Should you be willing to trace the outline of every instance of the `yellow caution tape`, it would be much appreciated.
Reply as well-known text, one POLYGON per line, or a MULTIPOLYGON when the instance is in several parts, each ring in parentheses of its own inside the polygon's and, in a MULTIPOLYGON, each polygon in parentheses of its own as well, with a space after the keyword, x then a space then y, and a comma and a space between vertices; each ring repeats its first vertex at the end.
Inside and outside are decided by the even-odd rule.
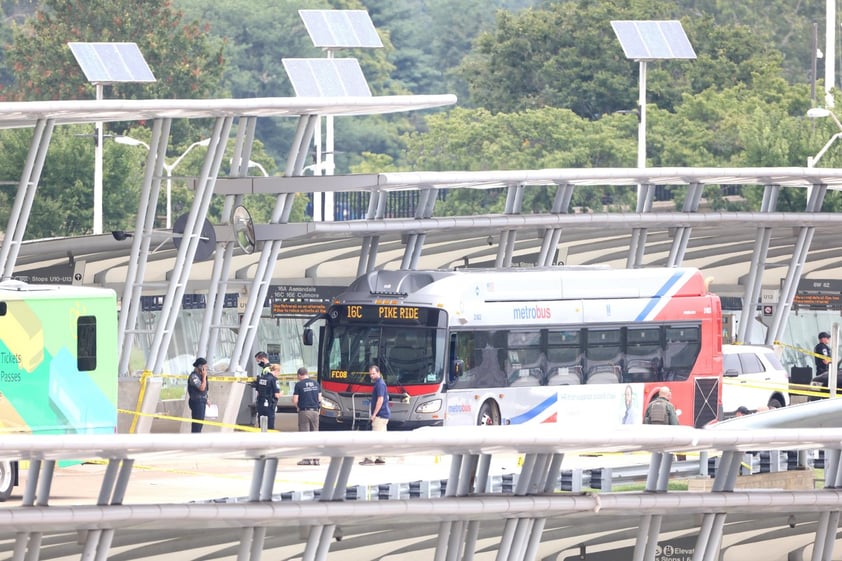
POLYGON ((832 357, 816 353, 812 350, 806 349, 799 347, 787 344, 779 341, 775 341, 774 344, 794 350, 806 355, 813 357, 820 358, 830 358, 832 361, 832 357))
MULTIPOLYGON (((149 414, 138 411, 134 411, 118 409, 118 413, 134 415, 136 418, 140 416, 149 417, 166 420, 170 420, 188 423, 199 423, 204 425, 221 427, 226 428, 231 428, 238 431, 247 432, 261 432, 260 428, 246 425, 230 424, 206 420, 202 421, 193 419, 154 413, 155 414, 149 414)), ((281 432, 275 429, 269 429, 269 432, 281 432)))
POLYGON ((781 383, 756 381, 748 383, 732 378, 723 378, 723 383, 730 386, 753 389, 760 389, 776 391, 797 395, 809 396, 827 398, 829 395, 829 389, 821 386, 817 386, 810 384, 781 383))

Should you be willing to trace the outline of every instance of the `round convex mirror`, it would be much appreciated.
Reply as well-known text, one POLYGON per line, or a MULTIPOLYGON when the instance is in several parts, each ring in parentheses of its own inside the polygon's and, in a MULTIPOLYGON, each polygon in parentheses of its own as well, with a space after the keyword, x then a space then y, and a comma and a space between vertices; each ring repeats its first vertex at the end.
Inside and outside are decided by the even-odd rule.
POLYGON ((245 253, 249 254, 253 253, 256 247, 256 241, 253 221, 247 209, 244 206, 240 205, 234 209, 232 216, 232 225, 234 232, 234 236, 239 246, 245 253))

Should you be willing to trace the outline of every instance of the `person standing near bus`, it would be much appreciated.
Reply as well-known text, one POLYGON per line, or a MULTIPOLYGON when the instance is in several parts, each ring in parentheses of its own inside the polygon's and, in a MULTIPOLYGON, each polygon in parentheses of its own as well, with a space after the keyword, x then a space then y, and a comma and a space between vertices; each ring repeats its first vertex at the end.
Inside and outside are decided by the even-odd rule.
MULTIPOLYGON (((370 412, 371 430, 375 432, 386 432, 390 414, 388 389, 384 381, 379 367, 373 364, 369 369, 369 374, 373 384, 371 399, 370 412)), ((373 462, 370 457, 366 457, 359 465, 385 464, 385 458, 378 456, 373 462)))
POLYGON ((648 405, 644 418, 644 424, 669 425, 677 425, 679 424, 676 412, 674 406, 670 401, 671 397, 671 391, 669 387, 665 386, 659 389, 659 395, 648 405))
POLYGON ((830 337, 829 333, 823 331, 818 334, 819 341, 814 349, 814 360, 816 368, 816 373, 813 381, 821 382, 822 386, 827 387, 829 368, 832 358, 831 350, 829 345, 830 337), (816 381, 815 378, 821 378, 816 381))
MULTIPOLYGON (((318 383, 310 379, 308 371, 306 367, 300 367, 297 372, 298 380, 294 386, 292 400, 298 411, 298 430, 301 432, 315 432, 319 430, 319 412, 321 400, 321 391, 318 383)), ((320 465, 320 460, 317 458, 306 458, 299 461, 297 465, 320 465)))
POLYGON ((258 375, 252 383, 252 387, 256 390, 257 394, 256 401, 256 412, 259 426, 261 416, 267 418, 267 429, 274 430, 275 419, 277 404, 281 391, 278 380, 280 373, 280 364, 270 364, 262 373, 258 375))
MULTIPOLYGON (((188 377, 188 404, 191 411, 191 416, 194 421, 204 421, 206 409, 208 402, 207 361, 202 357, 198 357, 193 364, 194 369, 188 377)), ((200 433, 203 427, 203 423, 199 422, 193 422, 191 428, 191 433, 200 433)))

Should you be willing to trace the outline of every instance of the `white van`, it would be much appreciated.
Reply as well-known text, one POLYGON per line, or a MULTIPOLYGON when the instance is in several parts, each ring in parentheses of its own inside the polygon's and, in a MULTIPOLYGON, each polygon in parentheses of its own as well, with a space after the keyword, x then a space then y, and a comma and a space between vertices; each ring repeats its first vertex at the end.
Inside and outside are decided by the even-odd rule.
POLYGON ((789 375, 773 348, 763 346, 745 345, 723 345, 724 378, 722 392, 723 413, 725 418, 733 416, 739 407, 743 406, 752 411, 760 409, 782 407, 789 404, 789 395, 788 391, 789 375))

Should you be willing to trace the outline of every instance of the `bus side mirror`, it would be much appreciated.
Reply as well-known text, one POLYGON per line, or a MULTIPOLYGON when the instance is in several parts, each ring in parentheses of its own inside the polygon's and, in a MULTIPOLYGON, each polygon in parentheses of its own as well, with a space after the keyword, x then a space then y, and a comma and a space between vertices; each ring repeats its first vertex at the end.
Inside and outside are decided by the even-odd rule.
POLYGON ((302 337, 304 346, 313 346, 313 332, 311 328, 305 328, 302 337))
POLYGON ((737 377, 739 376, 739 372, 734 369, 730 369, 725 371, 724 376, 727 377, 737 377))

